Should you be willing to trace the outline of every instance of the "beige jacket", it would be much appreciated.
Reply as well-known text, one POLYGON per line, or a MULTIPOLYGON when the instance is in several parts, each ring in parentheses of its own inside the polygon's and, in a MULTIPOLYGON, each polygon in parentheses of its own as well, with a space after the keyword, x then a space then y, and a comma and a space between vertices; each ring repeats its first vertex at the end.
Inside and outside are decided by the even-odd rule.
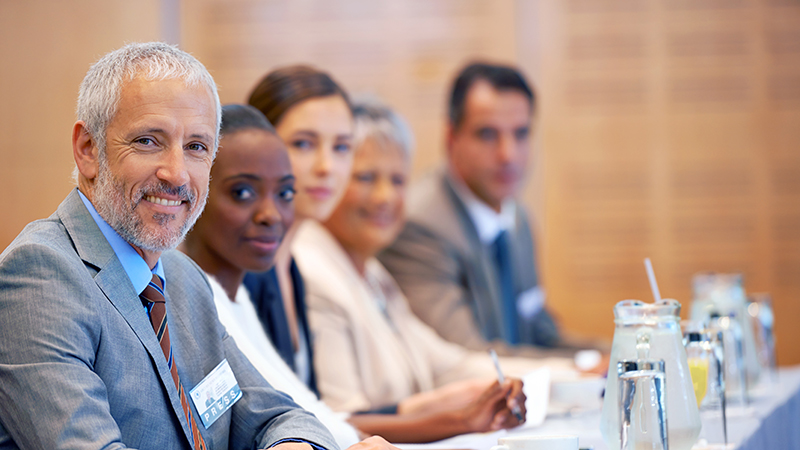
POLYGON ((292 251, 306 284, 310 323, 315 349, 314 360, 321 396, 334 410, 351 411, 367 410, 397 403, 412 394, 432 389, 453 381, 479 377, 491 377, 497 375, 489 358, 485 353, 472 352, 442 339, 410 311, 405 298, 385 268, 374 258, 368 261, 364 278, 359 274, 341 246, 327 230, 317 223, 308 221, 302 225, 293 243, 292 251))

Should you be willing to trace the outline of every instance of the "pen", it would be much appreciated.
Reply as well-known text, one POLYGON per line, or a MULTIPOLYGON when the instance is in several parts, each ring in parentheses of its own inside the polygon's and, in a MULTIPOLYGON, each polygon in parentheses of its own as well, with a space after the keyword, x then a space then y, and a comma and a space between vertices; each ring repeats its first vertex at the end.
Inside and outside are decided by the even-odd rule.
MULTIPOLYGON (((497 372, 499 384, 503 384, 505 381, 505 377, 502 371, 500 366, 498 357, 494 349, 490 349, 489 351, 497 372)), ((521 413, 519 405, 515 404, 511 410, 515 417, 521 422, 524 420, 521 413)))

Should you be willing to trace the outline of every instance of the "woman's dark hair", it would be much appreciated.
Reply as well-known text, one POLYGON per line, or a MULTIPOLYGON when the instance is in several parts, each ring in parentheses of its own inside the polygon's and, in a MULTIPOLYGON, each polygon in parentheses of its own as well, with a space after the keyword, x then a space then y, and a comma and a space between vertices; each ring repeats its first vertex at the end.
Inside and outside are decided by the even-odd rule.
POLYGON ((228 134, 232 134, 238 131, 246 129, 259 129, 275 135, 275 129, 261 112, 257 109, 249 105, 233 104, 229 104, 222 107, 222 117, 220 133, 223 135, 228 134))
POLYGON ((326 73, 308 66, 300 65, 295 65, 274 70, 265 76, 252 91, 247 102, 262 112, 273 125, 277 126, 284 115, 290 108, 303 101, 311 98, 337 95, 342 97, 350 108, 351 104, 345 91, 326 73))

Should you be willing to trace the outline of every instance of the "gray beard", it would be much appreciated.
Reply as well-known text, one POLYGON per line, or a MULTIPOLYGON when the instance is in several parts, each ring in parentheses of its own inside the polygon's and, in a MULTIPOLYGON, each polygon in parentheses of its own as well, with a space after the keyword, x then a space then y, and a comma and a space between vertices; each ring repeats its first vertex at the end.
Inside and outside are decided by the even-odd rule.
POLYGON ((203 211, 207 198, 207 194, 198 202, 194 194, 185 186, 173 187, 163 183, 152 183, 133 192, 131 201, 126 200, 124 184, 110 171, 104 158, 101 156, 93 198, 93 204, 100 216, 127 242, 140 249, 155 252, 161 252, 176 248, 183 240, 203 211), (157 213, 153 215, 159 229, 148 229, 135 211, 146 195, 155 195, 161 193, 176 194, 189 203, 190 213, 186 220, 174 231, 167 228, 170 222, 177 220, 174 214, 157 213))

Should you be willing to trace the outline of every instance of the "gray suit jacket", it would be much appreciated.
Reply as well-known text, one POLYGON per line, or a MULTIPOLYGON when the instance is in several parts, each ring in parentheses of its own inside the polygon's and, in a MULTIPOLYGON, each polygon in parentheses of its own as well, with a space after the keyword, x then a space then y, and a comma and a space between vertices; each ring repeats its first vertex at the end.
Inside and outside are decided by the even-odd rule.
MULTIPOLYGON (((476 229, 444 169, 426 176, 413 185, 409 193, 407 207, 408 221, 396 242, 378 257, 392 274, 407 297, 414 312, 446 339, 472 349, 485 349, 489 343, 502 338, 502 309, 500 287, 490 247, 481 243, 476 229)), ((509 237, 514 270, 513 277, 517 296, 538 285, 533 241, 528 220, 523 208, 517 208, 515 226, 509 237)), ((551 346, 558 344, 558 333, 552 317, 543 309, 529 318, 517 317, 521 343, 551 346)))
MULTIPOLYGON (((74 190, 50 218, 30 223, 0 256, 0 440, 0 448, 115 448, 190 449, 192 440, 174 382, 143 306, 114 252, 74 190)), ((289 397, 272 389, 244 357, 218 321, 209 284, 199 268, 183 254, 171 250, 161 255, 166 279, 167 310, 171 341, 181 381, 188 392, 225 358, 230 363, 244 396, 206 430, 192 405, 198 425, 209 449, 268 447, 282 438, 301 438, 332 450, 337 447, 331 436, 313 416, 296 406, 289 397)))

